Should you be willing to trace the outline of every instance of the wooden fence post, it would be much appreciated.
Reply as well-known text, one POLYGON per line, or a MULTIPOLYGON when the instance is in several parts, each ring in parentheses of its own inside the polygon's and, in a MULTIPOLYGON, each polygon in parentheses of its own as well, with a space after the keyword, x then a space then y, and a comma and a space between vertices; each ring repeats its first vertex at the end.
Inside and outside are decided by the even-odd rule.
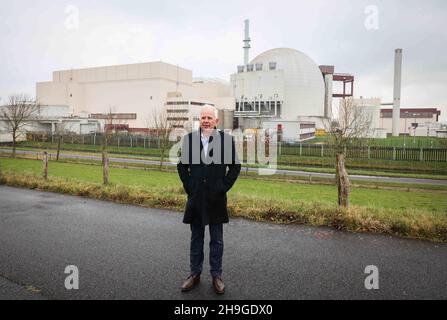
POLYGON ((45 151, 43 154, 43 177, 46 181, 47 180, 48 174, 48 153, 45 151))
POLYGON ((106 185, 109 183, 109 160, 108 156, 107 151, 103 150, 102 152, 102 156, 103 174, 103 184, 106 185))

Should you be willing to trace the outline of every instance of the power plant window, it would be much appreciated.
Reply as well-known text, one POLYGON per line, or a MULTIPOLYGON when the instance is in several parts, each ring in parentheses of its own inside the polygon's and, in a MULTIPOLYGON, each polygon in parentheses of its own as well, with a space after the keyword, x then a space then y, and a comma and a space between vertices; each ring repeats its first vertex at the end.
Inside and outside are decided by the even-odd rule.
POLYGON ((261 63, 257 63, 256 66, 256 71, 262 71, 263 67, 263 64, 261 63))
POLYGON ((270 62, 269 65, 269 69, 272 70, 276 70, 277 64, 276 62, 270 62))

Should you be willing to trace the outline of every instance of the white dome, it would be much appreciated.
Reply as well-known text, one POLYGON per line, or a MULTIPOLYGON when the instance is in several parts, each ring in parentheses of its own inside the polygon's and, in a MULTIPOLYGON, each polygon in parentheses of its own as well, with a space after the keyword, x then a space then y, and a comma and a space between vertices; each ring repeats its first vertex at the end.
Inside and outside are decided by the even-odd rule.
POLYGON ((275 48, 267 51, 259 55, 251 62, 252 64, 263 63, 264 68, 268 68, 270 62, 277 62, 276 70, 283 70, 285 83, 283 118, 287 118, 295 120, 297 116, 324 116, 324 102, 325 88, 323 76, 317 64, 309 57, 298 50, 286 48, 275 48))

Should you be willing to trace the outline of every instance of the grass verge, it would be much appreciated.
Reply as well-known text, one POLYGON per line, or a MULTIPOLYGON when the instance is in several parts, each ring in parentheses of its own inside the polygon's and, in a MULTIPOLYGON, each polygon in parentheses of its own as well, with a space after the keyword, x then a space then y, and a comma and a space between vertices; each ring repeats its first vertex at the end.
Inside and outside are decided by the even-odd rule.
MULTIPOLYGON (((335 204, 336 192, 334 186, 306 185, 289 182, 263 181, 248 178, 239 180, 229 195, 229 209, 231 216, 276 223, 297 224, 332 227, 336 229, 354 232, 380 233, 441 242, 447 242, 447 201, 444 193, 432 192, 410 192, 353 188, 351 198, 353 205, 348 209, 341 209, 335 204)), ((127 169, 111 169, 112 184, 107 186, 100 185, 100 167, 96 166, 50 163, 50 178, 46 181, 36 175, 41 165, 40 161, 6 159, 1 166, 4 170, 0 182, 6 185, 61 193, 142 206, 182 211, 185 205, 186 198, 175 173, 152 171, 146 171, 127 169)))
MULTIPOLYGON (((369 169, 362 169, 362 163, 355 164, 358 169, 348 167, 349 174, 354 175, 358 175, 384 177, 409 178, 422 179, 447 180, 447 172, 443 167, 447 168, 447 164, 440 163, 438 164, 430 164, 430 166, 439 167, 439 174, 436 168, 431 171, 424 168, 420 171, 411 169, 409 172, 406 172, 408 166, 414 166, 414 164, 404 163, 399 162, 399 164, 393 163, 394 167, 386 162, 381 165, 380 170, 373 167, 369 169)), ((335 173, 334 165, 332 159, 312 158, 301 157, 301 161, 294 165, 280 164, 289 162, 280 162, 277 167, 278 170, 285 170, 302 171, 312 173, 335 173)), ((120 153, 114 153, 113 150, 109 154, 112 158, 125 159, 146 160, 159 161, 160 157, 120 153)), ((76 151, 75 150, 62 150, 63 155, 69 155, 100 156, 96 151, 76 151)), ((20 147, 16 150, 41 152, 43 150, 52 150, 54 156, 50 155, 50 159, 55 157, 55 151, 52 149, 33 147, 20 147)), ((256 165, 249 165, 249 167, 261 167, 256 165)), ((27 156, 27 158, 36 158, 36 156, 27 156)), ((369 164, 364 164, 365 168, 368 168, 369 164)), ((137 168, 138 164, 131 164, 137 168)), ((348 158, 348 162, 354 160, 348 158)), ((417 167, 421 163, 416 163, 417 167)), ((21 154, 20 157, 26 157, 21 154)), ((246 164, 242 167, 246 168, 246 164)))

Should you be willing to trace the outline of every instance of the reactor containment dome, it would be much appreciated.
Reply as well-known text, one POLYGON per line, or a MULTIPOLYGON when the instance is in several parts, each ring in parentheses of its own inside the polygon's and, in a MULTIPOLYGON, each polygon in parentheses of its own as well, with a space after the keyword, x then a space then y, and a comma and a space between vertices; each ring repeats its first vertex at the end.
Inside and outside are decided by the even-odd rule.
POLYGON ((232 85, 236 102, 235 116, 251 118, 274 118, 286 121, 296 121, 303 117, 325 117, 325 84, 321 71, 316 63, 305 54, 295 49, 283 48, 277 48, 265 52, 259 55, 246 66, 239 66, 237 74, 232 75, 232 85))

